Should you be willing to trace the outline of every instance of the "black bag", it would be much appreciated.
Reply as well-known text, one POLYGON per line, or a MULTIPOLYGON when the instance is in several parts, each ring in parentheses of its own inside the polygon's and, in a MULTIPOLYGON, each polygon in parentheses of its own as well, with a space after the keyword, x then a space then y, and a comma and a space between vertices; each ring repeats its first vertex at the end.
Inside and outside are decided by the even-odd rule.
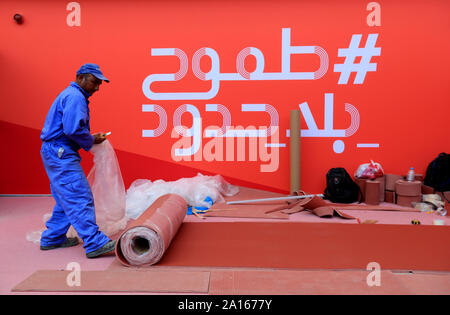
POLYGON ((433 188, 437 191, 442 192, 446 191, 450 191, 450 155, 445 153, 440 153, 437 158, 430 162, 427 168, 424 181, 424 184, 433 188))
POLYGON ((327 184, 324 193, 324 198, 337 203, 352 203, 358 201, 360 190, 359 186, 355 182, 344 168, 339 167, 337 168, 333 168, 328 171, 326 175, 326 180, 327 184))

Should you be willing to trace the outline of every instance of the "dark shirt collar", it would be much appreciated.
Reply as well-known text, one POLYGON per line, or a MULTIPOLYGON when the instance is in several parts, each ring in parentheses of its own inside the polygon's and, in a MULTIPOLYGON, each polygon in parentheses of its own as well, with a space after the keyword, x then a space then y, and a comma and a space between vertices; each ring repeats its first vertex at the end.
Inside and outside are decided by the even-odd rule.
POLYGON ((86 100, 92 95, 88 93, 84 90, 75 82, 71 82, 70 84, 71 86, 76 88, 81 91, 84 96, 85 96, 86 100))

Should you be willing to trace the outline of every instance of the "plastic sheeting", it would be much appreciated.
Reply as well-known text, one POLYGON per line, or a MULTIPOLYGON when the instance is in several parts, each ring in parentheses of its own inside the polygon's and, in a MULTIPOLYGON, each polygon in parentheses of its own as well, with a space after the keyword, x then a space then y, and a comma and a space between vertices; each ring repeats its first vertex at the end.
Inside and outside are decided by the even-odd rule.
MULTIPOLYGON (((45 228, 41 228, 43 229, 32 231, 28 231, 26 234, 26 240, 32 242, 36 244, 40 244, 40 240, 42 232, 46 229, 45 228)), ((42 218, 44 224, 51 216, 51 213, 45 213, 42 218)))
POLYGON ((119 164, 113 148, 109 141, 106 140, 100 144, 94 145, 90 151, 94 156, 94 165, 87 177, 94 197, 96 220, 100 230, 109 236, 119 232, 125 228, 128 219, 125 212, 126 206, 126 192, 119 164))
POLYGON ((212 176, 205 176, 199 173, 197 176, 190 178, 182 178, 176 181, 167 182, 163 180, 157 180, 153 182, 145 179, 139 179, 133 182, 127 191, 126 200, 126 214, 129 218, 136 219, 156 200, 163 195, 168 194, 176 194, 184 198, 188 205, 195 207, 206 207, 208 208, 212 205, 207 201, 207 197, 210 197, 214 203, 224 201, 223 196, 233 196, 239 192, 239 188, 230 184, 224 180, 222 176, 218 175, 212 176))
POLYGON ((158 198, 134 223, 121 234, 116 244, 116 256, 122 264, 138 266, 155 264, 160 260, 180 227, 186 214, 187 204, 185 200, 180 196, 173 194, 168 194, 158 198))

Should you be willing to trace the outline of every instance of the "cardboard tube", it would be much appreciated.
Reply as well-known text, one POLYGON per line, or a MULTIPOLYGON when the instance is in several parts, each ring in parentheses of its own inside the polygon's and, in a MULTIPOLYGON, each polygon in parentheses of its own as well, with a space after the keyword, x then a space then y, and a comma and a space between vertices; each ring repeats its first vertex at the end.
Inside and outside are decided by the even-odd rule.
POLYGON ((186 214, 187 208, 187 203, 181 196, 174 194, 167 194, 159 198, 134 222, 121 234, 116 244, 116 256, 121 263, 127 266, 153 265, 160 260, 180 227, 186 214))
POLYGON ((300 134, 301 130, 300 125, 300 110, 290 110, 290 192, 293 193, 301 189, 300 178, 300 161, 301 157, 300 140, 300 134))

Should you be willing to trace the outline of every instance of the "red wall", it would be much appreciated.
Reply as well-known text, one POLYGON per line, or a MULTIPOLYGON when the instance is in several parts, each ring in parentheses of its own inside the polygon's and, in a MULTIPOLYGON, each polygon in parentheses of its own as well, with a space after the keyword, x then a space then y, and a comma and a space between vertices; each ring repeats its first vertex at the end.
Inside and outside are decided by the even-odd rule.
MULTIPOLYGON (((65 20, 71 12, 65 8, 70 1, 15 1, 3 0, 0 4, 0 90, 1 100, 0 133, 3 146, 0 163, 1 176, 0 193, 49 193, 48 182, 39 155, 39 134, 49 107, 59 92, 72 81, 79 66, 87 62, 97 63, 112 83, 102 85, 100 91, 91 98, 91 131, 112 131, 110 140, 116 149, 126 185, 138 178, 171 180, 201 172, 205 174, 222 174, 233 183, 252 185, 279 191, 289 191, 289 138, 285 135, 289 125, 289 112, 306 101, 319 130, 326 130, 324 94, 333 94, 332 130, 345 130, 352 124, 344 104, 349 103, 358 111, 360 120, 355 133, 350 135, 303 137, 301 162, 302 188, 309 192, 321 192, 325 184, 325 173, 330 167, 343 166, 352 174, 360 164, 373 160, 380 163, 388 173, 404 173, 412 166, 423 175, 427 165, 440 151, 450 152, 449 102, 449 1, 379 1, 381 26, 368 26, 368 1, 209 1, 203 0, 181 1, 79 1, 81 12, 81 26, 69 26, 65 20), (206 104, 222 104, 230 113, 232 126, 269 126, 268 112, 241 112, 242 104, 270 104, 278 113, 280 134, 279 141, 287 146, 279 148, 279 166, 272 172, 261 172, 261 165, 267 164, 258 157, 256 161, 210 161, 174 161, 171 151, 179 139, 171 138, 175 110, 185 104, 194 105, 201 117, 203 127, 223 124, 220 113, 206 111, 206 104), (237 73, 236 58, 245 47, 257 47, 265 57, 264 73, 280 73, 282 69, 282 28, 290 28, 290 46, 321 46, 328 56, 328 67, 321 78, 304 80, 271 79, 261 80, 221 80, 217 94, 208 99, 157 100, 146 97, 143 90, 144 79, 151 74, 177 73, 180 64, 176 56, 152 56, 151 48, 177 48, 185 53, 188 59, 186 76, 175 82, 155 82, 150 88, 156 92, 204 92, 210 90, 211 82, 198 79, 192 69, 193 55, 202 47, 212 48, 218 53, 221 73, 237 73), (381 48, 379 56, 373 56, 369 62, 376 63, 376 71, 367 72, 361 84, 354 84, 355 73, 351 74, 347 84, 339 84, 341 73, 334 70, 335 65, 344 63, 345 57, 338 57, 338 49, 348 48, 354 34, 363 35, 359 47, 364 47, 370 34, 378 34, 375 47, 381 48), (142 104, 155 104, 164 109, 167 116, 167 127, 164 133, 156 137, 142 137, 142 130, 156 129, 160 121, 155 112, 143 112, 142 104), (23 25, 16 24, 12 18, 15 13, 24 15, 23 25), (333 143, 345 145, 342 153, 333 151, 333 143), (374 148, 361 148, 357 144, 379 144, 374 148)), ((315 72, 321 64, 316 54, 291 55, 290 72, 315 72)), ((245 69, 250 72, 255 70, 258 59, 249 55, 245 60, 245 69)), ((201 71, 208 72, 213 62, 207 57, 200 60, 201 71)), ((83 154, 85 171, 89 171, 92 162, 89 154, 83 154)), ((190 127, 193 118, 186 112, 180 121, 190 127)), ((311 128, 302 117, 302 128, 307 134, 311 128)), ((201 150, 212 139, 202 137, 201 150)))

